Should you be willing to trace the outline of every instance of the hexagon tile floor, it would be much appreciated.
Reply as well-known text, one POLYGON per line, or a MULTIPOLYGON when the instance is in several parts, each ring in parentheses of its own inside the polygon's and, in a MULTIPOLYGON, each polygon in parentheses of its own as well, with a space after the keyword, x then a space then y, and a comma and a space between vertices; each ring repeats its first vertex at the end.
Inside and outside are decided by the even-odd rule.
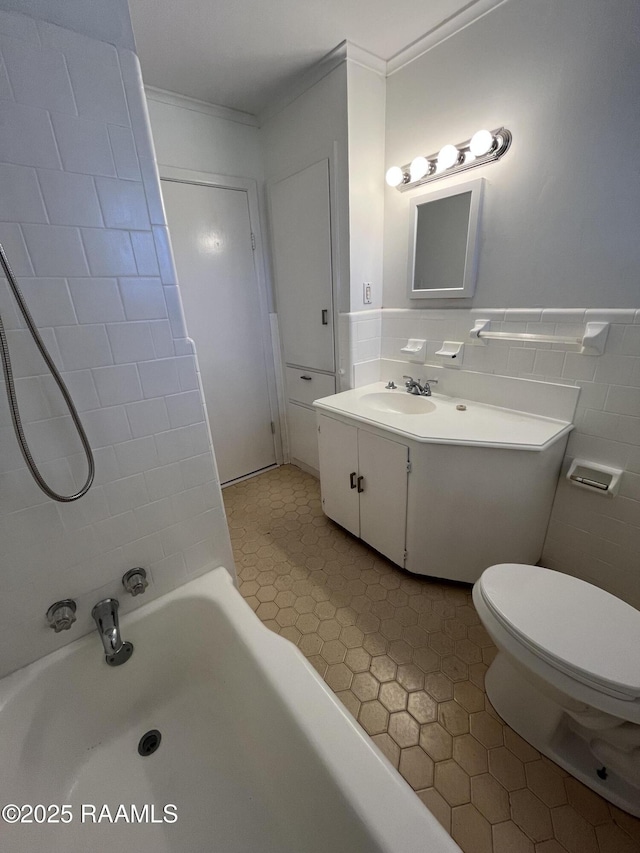
POLYGON ((296 644, 434 815, 467 853, 640 853, 640 821, 612 806, 542 756, 501 721, 485 696, 482 679, 495 651, 472 606, 469 586, 410 576, 331 522, 321 511, 318 480, 292 466, 284 466, 225 489, 224 496, 242 594, 267 626, 296 644))

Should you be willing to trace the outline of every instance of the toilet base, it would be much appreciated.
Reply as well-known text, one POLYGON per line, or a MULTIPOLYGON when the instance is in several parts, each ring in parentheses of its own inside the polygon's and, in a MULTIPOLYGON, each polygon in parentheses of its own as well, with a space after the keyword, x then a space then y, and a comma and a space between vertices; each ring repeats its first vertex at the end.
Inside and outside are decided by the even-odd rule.
POLYGON ((542 753, 607 800, 636 817, 640 817, 640 788, 633 785, 611 770, 606 770, 606 778, 601 778, 602 765, 589 747, 588 742, 576 733, 573 721, 561 706, 545 695, 526 679, 503 652, 499 652, 485 675, 485 688, 489 699, 500 716, 523 738, 542 753))

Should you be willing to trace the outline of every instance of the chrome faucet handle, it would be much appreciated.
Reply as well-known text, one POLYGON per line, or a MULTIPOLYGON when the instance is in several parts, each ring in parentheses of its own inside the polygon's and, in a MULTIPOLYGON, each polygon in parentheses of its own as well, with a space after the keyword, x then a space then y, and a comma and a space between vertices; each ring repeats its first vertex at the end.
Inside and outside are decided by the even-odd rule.
POLYGON ((65 599, 54 603, 47 609, 46 617, 49 625, 57 634, 64 630, 69 630, 76 619, 76 604, 74 600, 69 599, 65 599))
POLYGON ((407 380, 405 384, 408 393, 415 395, 422 395, 424 390, 422 384, 421 385, 422 380, 414 380, 412 376, 403 375, 403 378, 407 380))
POLYGON ((394 382, 393 380, 390 380, 385 387, 385 389, 396 389, 397 387, 394 382))
POLYGON ((137 567, 128 571, 123 575, 122 580, 123 585, 126 591, 130 593, 133 597, 144 593, 149 584, 147 578, 147 574, 145 568, 137 567))
POLYGON ((438 384, 438 379, 426 379, 423 384, 438 384))

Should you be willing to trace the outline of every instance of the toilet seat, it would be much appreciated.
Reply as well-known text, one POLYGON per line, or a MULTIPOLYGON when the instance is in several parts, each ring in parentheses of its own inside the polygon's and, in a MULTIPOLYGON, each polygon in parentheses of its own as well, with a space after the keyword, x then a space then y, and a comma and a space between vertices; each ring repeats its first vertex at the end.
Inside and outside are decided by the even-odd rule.
POLYGON ((631 701, 640 698, 640 612, 614 596, 586 582, 564 574, 540 567, 516 564, 500 564, 485 570, 477 584, 483 600, 492 615, 510 635, 533 653, 564 673, 588 686, 613 696, 631 701))

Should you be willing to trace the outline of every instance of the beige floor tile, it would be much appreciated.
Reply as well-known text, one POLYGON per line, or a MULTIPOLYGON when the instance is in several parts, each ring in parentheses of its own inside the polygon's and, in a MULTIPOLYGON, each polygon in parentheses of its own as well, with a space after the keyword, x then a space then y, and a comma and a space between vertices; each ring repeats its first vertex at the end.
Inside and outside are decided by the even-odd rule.
POLYGON ((534 853, 534 846, 532 841, 511 821, 492 825, 493 847, 493 853, 534 853))
POLYGON ((426 691, 438 702, 443 702, 449 700, 453 697, 453 684, 450 679, 440 672, 428 672, 424 678, 424 686, 426 691))
POLYGON ((374 742, 396 769, 398 768, 401 752, 400 748, 392 738, 386 732, 373 736, 372 739, 374 742))
POLYGON ((526 780, 529 788, 549 807, 558 806, 567 803, 567 797, 563 778, 557 770, 550 764, 542 760, 526 763, 525 768, 526 780))
POLYGON ((615 823, 633 839, 640 845, 640 819, 633 816, 613 805, 609 803, 609 809, 615 823))
POLYGON ((397 672, 397 664, 387 655, 377 655, 372 658, 370 670, 373 675, 378 681, 383 682, 395 680, 397 672))
POLYGON ((451 757, 453 748, 453 737, 439 723, 435 722, 421 726, 419 745, 436 761, 442 761, 451 757))
POLYGON ((503 726, 493 717, 486 711, 479 712, 470 714, 470 728, 471 734, 487 748, 494 748, 503 745, 503 726))
POLYGON ((420 690, 415 692, 410 693, 408 697, 407 708, 408 711, 418 723, 423 724, 437 720, 437 704, 433 698, 424 691, 420 690))
POLYGON ((467 853, 640 853, 640 821, 611 805, 539 753, 502 722, 484 693, 484 676, 496 650, 473 608, 469 586, 406 574, 326 518, 322 511, 317 480, 292 466, 283 466, 224 490, 224 499, 237 567, 240 592, 265 625, 296 645, 395 767, 399 769, 420 798, 467 853))
POLYGON ((355 673, 368 672, 371 661, 371 656, 365 651, 363 647, 362 647, 348 649, 345 658, 345 664, 355 673))
POLYGON ((551 809, 551 813, 555 838, 571 853, 598 853, 598 844, 594 829, 571 805, 564 805, 551 809))
POLYGON ((376 700, 363 702, 360 711, 358 719, 361 724, 370 735, 379 734, 387 731, 389 716, 388 711, 376 700))
POLYGON ((418 795, 422 801, 432 813, 448 833, 451 833, 451 808, 444 798, 435 788, 432 787, 418 792, 418 795))
POLYGON ((402 749, 399 764, 399 771, 410 785, 416 790, 427 788, 433 785, 434 777, 434 761, 418 746, 413 746, 408 748, 402 749))
POLYGON ((354 718, 357 719, 359 712, 361 703, 350 690, 342 690, 336 691, 336 695, 354 718))
POLYGON ((488 822, 471 803, 452 808, 451 827, 451 835, 465 853, 492 853, 492 838, 491 827, 488 822))
POLYGON ((535 845, 535 853, 566 853, 566 849, 562 846, 554 838, 535 845))
POLYGON ((326 682, 331 688, 335 692, 346 690, 350 687, 353 678, 353 674, 349 668, 343 663, 339 663, 329 666, 324 677, 326 682))
POLYGON ((528 789, 524 788, 510 793, 511 816, 514 822, 535 842, 540 842, 552 838, 554 833, 549 808, 528 789))
POLYGON ((475 806, 487 819, 491 823, 498 823, 508 820, 510 816, 510 808, 508 792, 489 773, 471 777, 471 801, 475 806))
POLYGON ((614 823, 608 823, 597 826, 595 830, 598 843, 599 843, 599 853, 638 853, 640 850, 640 845, 636 842, 614 823))
POLYGON ((408 693, 397 681, 387 682, 381 685, 378 698, 381 703, 386 707, 389 712, 397 712, 405 710, 407 706, 408 693))
POLYGON ((463 681, 454 684, 454 699, 469 713, 481 711, 484 707, 484 692, 470 681, 463 681))
POLYGON ((451 700, 446 702, 440 702, 438 709, 438 720, 453 736, 464 734, 469 732, 469 716, 465 709, 455 701, 451 700))
POLYGON ((396 713, 392 713, 389 718, 388 731, 391 736, 401 748, 413 746, 418 744, 420 736, 420 727, 413 717, 407 711, 403 711, 396 713))
POLYGON ((499 747, 489 750, 489 771, 508 791, 512 791, 522 788, 526 785, 526 780, 523 763, 505 747, 499 747))
POLYGON ((511 728, 505 725, 503 728, 504 744, 512 753, 524 763, 534 761, 540 758, 540 753, 523 739, 511 728))
POLYGON ((597 825, 610 822, 611 818, 607 803, 599 796, 576 779, 568 776, 564 781, 565 788, 569 803, 585 820, 593 825, 597 825))
POLYGON ((453 757, 462 768, 471 776, 479 775, 487 772, 488 768, 488 763, 487 750, 471 734, 464 734, 453 739, 453 757))
POLYGON ((435 767, 434 785, 439 792, 449 804, 451 806, 461 805, 470 801, 470 782, 469 777, 455 761, 451 760, 438 762, 435 767))

